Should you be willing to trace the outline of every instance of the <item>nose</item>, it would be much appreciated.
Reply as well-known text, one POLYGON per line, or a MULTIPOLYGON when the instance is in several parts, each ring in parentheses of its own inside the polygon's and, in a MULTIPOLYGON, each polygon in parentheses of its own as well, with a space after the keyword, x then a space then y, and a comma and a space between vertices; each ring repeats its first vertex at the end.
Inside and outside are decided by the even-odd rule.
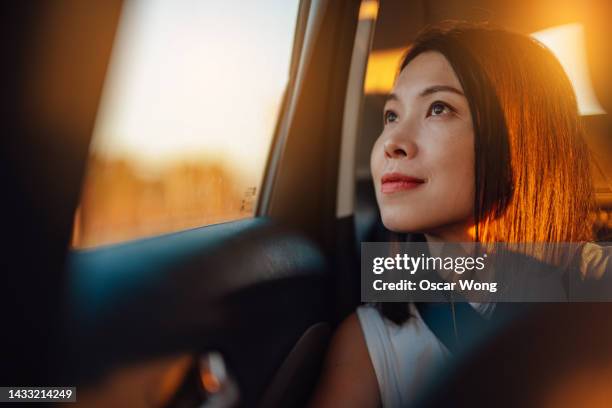
POLYGON ((384 151, 386 159, 399 159, 404 158, 411 159, 415 157, 418 150, 416 144, 412 141, 406 138, 401 138, 394 135, 388 138, 384 143, 384 151))

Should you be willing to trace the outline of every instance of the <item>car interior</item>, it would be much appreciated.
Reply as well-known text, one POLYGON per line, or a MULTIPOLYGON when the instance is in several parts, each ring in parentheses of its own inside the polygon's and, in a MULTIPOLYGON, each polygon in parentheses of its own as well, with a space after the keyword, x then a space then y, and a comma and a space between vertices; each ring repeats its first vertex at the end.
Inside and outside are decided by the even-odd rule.
MULTIPOLYGON (((597 196, 597 240, 610 241, 612 224, 612 123, 607 112, 612 111, 612 83, 608 73, 612 55, 609 42, 611 5, 601 0, 578 1, 410 0, 301 0, 297 2, 287 82, 280 101, 261 178, 249 216, 82 248, 74 247, 76 218, 84 192, 92 140, 122 16, 130 0, 99 2, 29 2, 7 6, 2 16, 4 135, 1 139, 4 228, 6 239, 3 261, 2 308, 3 314, 2 385, 76 385, 79 406, 240 407, 305 407, 319 377, 327 348, 336 326, 360 304, 360 243, 389 240, 393 234, 385 228, 379 216, 369 168, 369 153, 382 128, 382 108, 403 52, 423 27, 447 19, 490 22, 527 34, 579 22, 584 34, 584 54, 598 111, 583 114, 597 196)), ((496 331, 479 348, 430 385, 417 406, 516 406, 529 399, 535 406, 552 394, 589 406, 607 387, 594 381, 581 389, 572 375, 597 372, 610 378, 612 356, 609 303, 548 305, 496 331), (502 365, 504 373, 492 379, 489 373, 502 365), (499 395, 510 396, 500 403, 499 395)))

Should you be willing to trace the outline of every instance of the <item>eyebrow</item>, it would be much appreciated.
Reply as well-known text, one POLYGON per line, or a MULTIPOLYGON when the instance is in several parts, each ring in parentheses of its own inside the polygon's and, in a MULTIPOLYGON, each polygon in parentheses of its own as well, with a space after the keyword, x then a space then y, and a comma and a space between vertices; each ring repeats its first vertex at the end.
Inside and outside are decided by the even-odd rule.
MULTIPOLYGON (((445 85, 435 85, 426 88, 419 93, 419 96, 423 97, 434 93, 441 92, 449 92, 457 94, 462 96, 466 96, 461 91, 451 86, 445 85)), ((395 93, 392 93, 386 96, 385 103, 389 101, 398 101, 399 99, 395 93)))
POLYGON ((420 92, 419 96, 425 96, 438 92, 451 92, 459 95, 464 96, 463 92, 451 86, 445 85, 436 85, 429 87, 420 92))

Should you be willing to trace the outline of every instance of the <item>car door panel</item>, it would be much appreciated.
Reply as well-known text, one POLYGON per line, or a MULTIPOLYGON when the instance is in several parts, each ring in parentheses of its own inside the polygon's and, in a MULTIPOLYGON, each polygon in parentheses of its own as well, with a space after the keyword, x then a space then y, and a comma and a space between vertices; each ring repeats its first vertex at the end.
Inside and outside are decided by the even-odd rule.
POLYGON ((245 397, 259 396, 291 348, 310 326, 330 320, 329 268, 326 259, 313 242, 297 233, 284 229, 267 218, 256 218, 95 249, 75 251, 69 255, 68 326, 71 336, 68 346, 75 358, 65 374, 80 382, 94 381, 118 363, 148 359, 177 350, 200 352, 211 350, 221 351, 237 378, 245 397))

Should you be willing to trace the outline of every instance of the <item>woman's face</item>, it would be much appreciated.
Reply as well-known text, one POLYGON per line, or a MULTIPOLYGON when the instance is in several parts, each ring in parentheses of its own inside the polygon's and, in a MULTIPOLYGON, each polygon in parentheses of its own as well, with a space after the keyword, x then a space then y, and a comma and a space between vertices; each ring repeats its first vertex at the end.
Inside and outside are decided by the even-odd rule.
POLYGON ((449 232, 458 230, 466 232, 472 219, 474 199, 474 134, 469 105, 462 88, 450 64, 441 53, 430 51, 418 55, 401 72, 385 105, 383 117, 384 128, 373 148, 371 156, 371 167, 377 199, 384 225, 390 230, 398 232, 420 232, 448 238, 449 232))

